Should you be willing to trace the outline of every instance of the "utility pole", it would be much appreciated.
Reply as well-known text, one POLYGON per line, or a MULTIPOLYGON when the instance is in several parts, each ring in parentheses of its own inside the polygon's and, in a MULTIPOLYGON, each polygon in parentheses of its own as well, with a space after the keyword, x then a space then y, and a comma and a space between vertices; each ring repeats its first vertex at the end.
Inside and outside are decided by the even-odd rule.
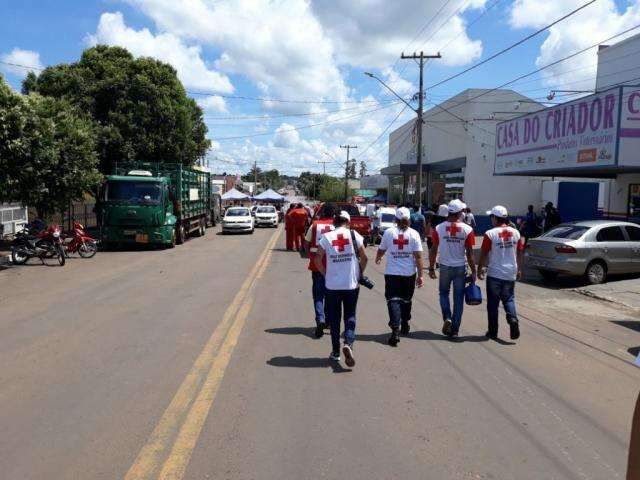
POLYGON ((340 145, 340 148, 347 149, 347 157, 345 165, 345 184, 344 201, 346 202, 348 199, 348 184, 350 165, 350 149, 358 149, 357 145, 352 145, 346 144, 348 145, 340 145))
POLYGON ((323 175, 326 175, 326 164, 331 162, 327 161, 318 160, 318 164, 322 164, 323 166, 323 175))
POLYGON ((417 159, 416 164, 417 166, 415 200, 414 201, 417 207, 420 207, 422 203, 421 190, 422 192, 422 137, 423 115, 424 86, 423 79, 423 74, 425 59, 437 59, 441 58, 440 52, 436 55, 424 55, 423 50, 419 54, 413 53, 413 55, 409 55, 401 54, 401 59, 419 60, 419 70, 420 74, 419 79, 418 108, 416 111, 418 117, 417 120, 417 159))
POLYGON ((257 182, 258 178, 257 163, 257 159, 254 159, 254 187, 253 196, 257 195, 257 182))

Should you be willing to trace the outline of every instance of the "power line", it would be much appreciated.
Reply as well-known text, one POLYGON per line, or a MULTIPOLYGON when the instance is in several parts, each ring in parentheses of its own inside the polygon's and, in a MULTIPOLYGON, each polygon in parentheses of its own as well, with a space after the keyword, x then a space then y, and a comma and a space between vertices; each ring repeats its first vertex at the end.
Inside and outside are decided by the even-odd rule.
POLYGON ((217 96, 225 99, 238 100, 259 101, 269 103, 283 103, 306 104, 359 104, 370 103, 395 102, 395 99, 367 100, 360 101, 344 100, 319 100, 297 99, 264 98, 260 97, 254 97, 235 95, 228 95, 212 92, 199 92, 188 90, 185 92, 191 95, 206 96, 217 96))
POLYGON ((405 111, 408 107, 406 104, 395 117, 380 134, 377 138, 368 145, 361 153, 361 157, 375 144, 380 140, 383 136, 393 125, 398 119, 405 111))
POLYGON ((314 116, 318 116, 342 112, 358 110, 362 107, 359 106, 333 110, 329 110, 317 112, 311 112, 284 114, 271 115, 239 116, 230 116, 224 117, 209 115, 204 115, 204 117, 213 120, 256 120, 265 119, 265 120, 277 118, 299 117, 314 116))
MULTIPOLYGON (((334 123, 338 123, 346 120, 392 107, 394 105, 392 104, 365 111, 338 119, 298 127, 287 129, 282 129, 281 132, 285 132, 301 130, 334 123)), ((219 141, 241 139, 269 135, 276 133, 274 130, 269 132, 263 132, 254 134, 238 136, 215 138, 212 140, 219 141)), ((398 101, 394 104, 399 103, 398 101)))
POLYGON ((511 45, 499 51, 487 58, 453 75, 430 86, 426 89, 432 89, 461 76, 468 72, 473 70, 487 63, 522 44, 535 37, 561 22, 572 16, 587 7, 593 4, 597 0, 591 0, 574 10, 551 23, 530 34, 511 45))

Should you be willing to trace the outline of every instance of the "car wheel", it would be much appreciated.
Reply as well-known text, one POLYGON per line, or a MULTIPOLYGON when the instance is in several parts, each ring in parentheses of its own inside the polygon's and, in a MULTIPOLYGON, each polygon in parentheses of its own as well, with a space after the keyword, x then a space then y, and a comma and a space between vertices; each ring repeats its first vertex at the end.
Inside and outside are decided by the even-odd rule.
POLYGON ((606 281, 607 273, 607 268, 605 263, 601 261, 597 260, 590 263, 587 268, 585 272, 585 276, 587 281, 592 285, 604 283, 606 281))
POLYGON ((540 275, 542 276, 544 280, 548 281, 552 281, 557 279, 558 275, 558 272, 555 272, 547 270, 539 270, 540 275))

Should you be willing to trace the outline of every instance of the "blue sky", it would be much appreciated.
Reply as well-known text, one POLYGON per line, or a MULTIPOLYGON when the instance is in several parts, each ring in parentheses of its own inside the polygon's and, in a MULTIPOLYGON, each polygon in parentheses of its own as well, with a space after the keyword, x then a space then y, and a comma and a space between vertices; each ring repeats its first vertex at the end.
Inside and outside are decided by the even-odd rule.
MULTIPOLYGON (((403 105, 391 102, 378 83, 362 74, 371 70, 402 93, 416 91, 418 66, 408 61, 396 61, 402 49, 442 53, 444 59, 428 62, 424 84, 430 85, 468 67, 583 4, 587 0, 394 0, 115 0, 24 0, 1 2, 0 11, 4 26, 0 31, 0 61, 38 67, 77 60, 84 49, 97 42, 125 46, 136 55, 150 55, 173 64, 186 87, 203 106, 214 147, 210 156, 215 171, 242 172, 256 159, 263 168, 277 168, 288 173, 322 169, 316 161, 336 157, 326 168, 338 174, 341 143, 358 143, 371 172, 386 164, 388 134, 371 144, 399 113, 403 105), (233 99, 229 95, 284 100, 280 102, 233 99)), ((493 87, 640 23, 639 1, 598 0, 577 15, 489 63, 426 93, 429 99, 438 102, 467 88, 493 87)), ((594 51, 512 86, 532 98, 543 98, 550 88, 593 89, 596 55, 594 51)), ((27 70, 0 63, 0 72, 16 90, 27 70)), ((406 110, 392 127, 391 131, 412 117, 406 110)))

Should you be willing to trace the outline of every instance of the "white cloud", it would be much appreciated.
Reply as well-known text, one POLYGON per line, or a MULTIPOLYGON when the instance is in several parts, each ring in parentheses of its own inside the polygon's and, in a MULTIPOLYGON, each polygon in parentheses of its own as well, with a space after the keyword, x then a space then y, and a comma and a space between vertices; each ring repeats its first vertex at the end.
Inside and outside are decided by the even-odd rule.
MULTIPOLYGON (((640 19, 640 3, 636 1, 623 11, 619 10, 613 0, 600 0, 550 29, 547 37, 543 43, 536 61, 538 67, 548 64, 614 35, 639 23, 640 19)), ((572 90, 591 89, 595 88, 596 63, 597 59, 596 48, 576 57, 545 70, 544 82, 547 86, 572 90)), ((510 24, 515 28, 539 28, 553 21, 583 4, 583 0, 566 0, 551 2, 544 0, 515 0, 510 13, 510 24)), ((617 43, 626 37, 622 36, 609 43, 617 43)), ((639 33, 635 31, 625 36, 629 36, 639 33)))
POLYGON ((95 34, 88 37, 89 44, 104 44, 125 47, 135 55, 153 57, 170 64, 176 69, 181 80, 187 88, 228 93, 233 92, 233 87, 228 77, 208 67, 202 58, 201 46, 188 46, 179 38, 171 33, 152 34, 148 29, 136 30, 126 26, 123 16, 120 12, 102 14, 95 34))
POLYGON ((298 144, 300 140, 300 136, 298 130, 293 130, 296 126, 286 123, 282 123, 276 130, 274 135, 274 139, 273 143, 275 147, 282 148, 291 148, 297 144, 298 144))
POLYGON ((198 105, 206 112, 219 112, 224 113, 228 111, 224 98, 218 95, 214 95, 197 99, 198 105))
POLYGON ((26 76, 28 72, 33 71, 36 73, 40 70, 44 68, 41 62, 39 53, 31 50, 24 50, 19 48, 15 48, 10 52, 0 55, 0 59, 6 64, 0 64, 2 71, 21 77, 26 76), (9 66, 5 63, 14 64, 9 66))

